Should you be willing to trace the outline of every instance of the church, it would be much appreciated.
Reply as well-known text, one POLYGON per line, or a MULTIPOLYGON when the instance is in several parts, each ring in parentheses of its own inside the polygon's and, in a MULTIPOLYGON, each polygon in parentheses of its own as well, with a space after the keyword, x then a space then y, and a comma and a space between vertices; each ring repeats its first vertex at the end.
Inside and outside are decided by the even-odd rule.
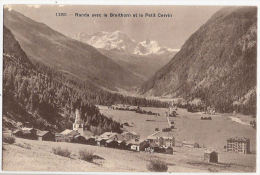
POLYGON ((81 136, 87 137, 92 135, 90 131, 88 131, 85 127, 84 121, 82 120, 80 110, 76 109, 75 113, 76 117, 75 118, 75 122, 73 124, 73 130, 78 132, 81 136))

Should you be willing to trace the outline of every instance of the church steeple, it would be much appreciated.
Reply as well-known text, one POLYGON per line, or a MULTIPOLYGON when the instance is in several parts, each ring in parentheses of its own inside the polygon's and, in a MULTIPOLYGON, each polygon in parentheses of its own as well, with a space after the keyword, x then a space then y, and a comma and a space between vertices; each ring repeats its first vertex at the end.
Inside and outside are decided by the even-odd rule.
POLYGON ((81 120, 81 115, 79 110, 77 109, 76 108, 75 115, 76 115, 74 124, 73 125, 73 130, 79 131, 78 132, 82 135, 83 135, 84 127, 84 123, 82 119, 81 120))

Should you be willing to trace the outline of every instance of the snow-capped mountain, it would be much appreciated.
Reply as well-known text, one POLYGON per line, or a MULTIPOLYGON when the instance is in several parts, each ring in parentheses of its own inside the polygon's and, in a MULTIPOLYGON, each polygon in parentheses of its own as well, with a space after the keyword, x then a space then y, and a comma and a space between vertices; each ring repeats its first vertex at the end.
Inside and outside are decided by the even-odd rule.
POLYGON ((101 49, 108 50, 123 51, 128 54, 141 55, 145 56, 153 54, 155 55, 170 54, 175 52, 178 50, 160 46, 158 42, 156 41, 147 39, 147 40, 140 42, 135 41, 135 40, 130 38, 127 34, 124 33, 119 31, 112 32, 108 32, 100 31, 102 32, 98 32, 91 35, 83 33, 83 32, 77 35, 75 39, 77 39, 90 45, 91 45, 96 48, 101 49))
POLYGON ((161 55, 163 54, 175 52, 177 50, 165 47, 161 47, 157 41, 152 41, 148 39, 145 41, 139 42, 136 46, 134 52, 134 54, 141 55, 147 55, 154 54, 161 55))

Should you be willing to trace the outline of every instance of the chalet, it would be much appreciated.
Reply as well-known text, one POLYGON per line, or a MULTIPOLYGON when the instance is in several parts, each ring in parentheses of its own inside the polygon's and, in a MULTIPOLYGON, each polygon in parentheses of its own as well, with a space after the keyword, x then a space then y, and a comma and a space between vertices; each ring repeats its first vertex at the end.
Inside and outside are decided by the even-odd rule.
POLYGON ((19 137, 27 139, 31 139, 36 140, 37 138, 37 130, 33 128, 23 128, 13 131, 13 135, 16 135, 14 136, 19 137))
POLYGON ((230 138, 227 140, 226 151, 229 152, 234 152, 246 154, 250 153, 250 140, 248 138, 242 137, 236 137, 234 138, 230 138))
POLYGON ((146 148, 150 147, 149 141, 145 140, 141 142, 140 141, 139 147, 140 145, 140 151, 145 151, 146 149, 146 148))
POLYGON ((138 144, 132 144, 131 146, 131 150, 136 151, 140 151, 140 148, 138 144))
POLYGON ((214 151, 210 151, 208 150, 204 152, 204 161, 208 162, 209 163, 218 163, 218 153, 214 151))
POLYGON ((132 131, 125 131, 127 132, 123 132, 121 135, 125 138, 123 139, 127 141, 129 140, 136 139, 140 139, 140 135, 139 135, 136 133, 132 131))
POLYGON ((117 141, 118 145, 116 146, 120 149, 127 149, 126 145, 126 141, 122 140, 124 141, 119 141, 121 140, 117 141))
POLYGON ((99 139, 101 139, 110 140, 108 139, 112 140, 116 140, 114 141, 122 140, 120 141, 124 140, 124 137, 120 134, 112 132, 106 132, 104 133, 97 138, 99 139))
POLYGON ((128 149, 135 151, 140 151, 140 145, 141 141, 137 139, 131 139, 133 140, 129 140, 125 143, 127 143, 128 149))
POLYGON ((118 144, 118 142, 114 140, 109 139, 109 140, 106 141, 105 146, 108 147, 113 148, 117 148, 118 144))
POLYGON ((86 138, 80 135, 75 135, 77 136, 73 137, 72 142, 74 143, 78 143, 85 144, 86 142, 86 138))
POLYGON ((97 145, 100 146, 106 146, 106 142, 108 139, 101 138, 97 138, 96 141, 97 145))
POLYGON ((79 132, 74 130, 67 129, 65 130, 64 131, 60 133, 56 133, 55 136, 55 141, 58 142, 72 142, 72 141, 75 136, 79 135, 79 132))
POLYGON ((97 143, 95 138, 94 137, 90 137, 86 139, 86 144, 92 145, 96 145, 97 143))
POLYGON ((21 130, 18 129, 14 131, 13 130, 12 134, 17 137, 22 137, 23 134, 21 130))
POLYGON ((150 143, 154 143, 158 145, 160 147, 164 146, 165 147, 170 147, 175 146, 175 139, 173 133, 174 132, 165 132, 159 131, 147 137, 147 139, 149 142, 150 143))
POLYGON ((43 131, 37 130, 37 137, 39 141, 55 141, 55 134, 51 133, 53 132, 47 131, 43 131))

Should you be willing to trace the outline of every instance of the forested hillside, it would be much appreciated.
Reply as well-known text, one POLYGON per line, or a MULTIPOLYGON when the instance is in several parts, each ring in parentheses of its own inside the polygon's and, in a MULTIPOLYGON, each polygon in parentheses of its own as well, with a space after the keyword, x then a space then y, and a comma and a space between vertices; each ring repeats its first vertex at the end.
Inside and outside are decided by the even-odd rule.
POLYGON ((16 39, 20 44, 22 48, 32 62, 39 62, 48 66, 54 66, 57 71, 68 73, 76 77, 102 88, 116 91, 121 88, 125 89, 129 89, 140 84, 142 79, 122 67, 110 58, 103 54, 93 47, 89 45, 70 38, 56 31, 44 24, 33 20, 14 10, 4 9, 4 25, 11 30, 16 39))
POLYGON ((212 106, 221 112, 230 112, 234 110, 248 114, 254 114, 256 111, 256 62, 257 54, 256 50, 257 46, 256 42, 257 36, 257 8, 253 7, 227 7, 218 11, 186 41, 181 49, 166 66, 161 69, 148 81, 142 87, 141 92, 150 95, 161 96, 182 97, 190 101, 196 98, 201 99, 206 106, 212 106))
POLYGON ((3 126, 11 128, 15 126, 12 121, 24 123, 28 123, 36 128, 60 131, 66 128, 71 128, 74 121, 74 117, 75 109, 81 109, 82 117, 91 131, 98 133, 106 131, 111 131, 120 132, 120 124, 101 114, 95 104, 110 105, 114 103, 123 103, 144 106, 148 106, 152 105, 157 106, 167 105, 156 101, 148 101, 144 99, 129 97, 125 97, 121 95, 109 93, 80 80, 73 78, 68 75, 57 72, 55 70, 40 63, 36 64, 32 64, 9 29, 4 26, 4 47, 3 90, 3 126))

